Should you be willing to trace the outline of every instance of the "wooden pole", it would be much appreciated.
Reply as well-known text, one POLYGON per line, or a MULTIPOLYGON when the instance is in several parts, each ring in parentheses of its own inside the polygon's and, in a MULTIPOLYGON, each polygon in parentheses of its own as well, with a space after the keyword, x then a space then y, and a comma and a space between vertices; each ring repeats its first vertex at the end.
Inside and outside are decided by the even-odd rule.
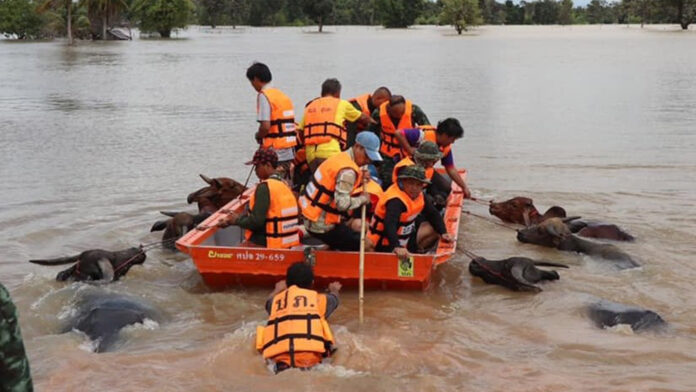
POLYGON ((364 269, 365 247, 366 216, 366 204, 363 204, 361 208, 361 223, 360 244, 359 267, 359 321, 362 325, 364 318, 364 313, 363 309, 364 301, 364 269))

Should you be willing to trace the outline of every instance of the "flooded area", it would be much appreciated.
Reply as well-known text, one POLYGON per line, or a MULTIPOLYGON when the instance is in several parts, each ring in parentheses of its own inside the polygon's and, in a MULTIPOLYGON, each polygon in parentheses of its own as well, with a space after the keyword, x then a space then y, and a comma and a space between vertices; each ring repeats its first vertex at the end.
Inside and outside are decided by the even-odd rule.
MULTIPOLYGON (((696 391, 696 267, 696 68, 696 33, 621 26, 545 27, 484 27, 467 36, 456 36, 451 29, 428 27, 398 30, 363 27, 327 27, 330 33, 316 34, 309 28, 188 29, 172 40, 137 40, 130 42, 81 42, 70 48, 62 42, 0 42, 0 156, 0 280, 11 292, 16 304, 37 391, 230 391, 234 390, 517 391, 696 391), (358 324, 357 290, 345 290, 331 321, 340 348, 331 362, 312 372, 288 371, 274 377, 253 348, 255 327, 266 320, 264 301, 271 288, 207 289, 187 255, 156 250, 118 282, 97 289, 136 296, 161 312, 161 319, 125 329, 115 351, 96 355, 84 335, 62 332, 80 294, 95 287, 54 281, 59 268, 29 264, 26 260, 73 255, 90 248, 119 249, 159 240, 161 233, 148 232, 163 210, 195 210, 186 203, 186 195, 204 185, 197 174, 246 180, 255 127, 255 93, 243 74, 254 60, 269 64, 275 82, 299 107, 319 94, 321 81, 334 76, 342 82, 345 99, 385 86, 419 104, 433 123, 449 116, 459 118, 466 135, 454 145, 455 162, 469 171, 468 184, 477 198, 502 200, 519 195, 531 196, 541 212, 556 204, 571 214, 614 223, 636 236, 637 242, 616 244, 642 264, 642 268, 618 271, 597 259, 518 242, 513 231, 465 214, 461 223, 457 257, 436 271, 431 286, 424 292, 367 291, 364 326, 358 324), (491 259, 522 255, 571 265, 537 294, 512 292, 471 277, 462 248, 491 259), (622 327, 598 329, 586 315, 585 307, 600 298, 657 311, 670 325, 664 332, 639 334, 622 327)), ((487 216, 486 206, 466 202, 464 209, 487 216)))

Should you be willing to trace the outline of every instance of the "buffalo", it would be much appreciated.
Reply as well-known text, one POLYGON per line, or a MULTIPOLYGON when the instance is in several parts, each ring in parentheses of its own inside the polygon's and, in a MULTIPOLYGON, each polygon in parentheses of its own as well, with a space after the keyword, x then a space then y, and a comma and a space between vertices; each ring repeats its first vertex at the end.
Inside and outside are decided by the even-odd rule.
POLYGON ((552 262, 538 261, 522 257, 513 257, 501 260, 490 260, 480 257, 471 260, 469 267, 469 271, 472 275, 480 277, 487 283, 500 285, 514 291, 524 291, 539 292, 543 290, 535 284, 543 281, 558 280, 560 275, 555 271, 542 270, 536 267, 542 266, 551 267, 568 268, 567 265, 552 262))
POLYGON ((94 249, 85 251, 77 255, 52 259, 40 259, 28 260, 32 263, 51 266, 74 263, 74 265, 63 271, 57 274, 56 280, 61 281, 73 280, 78 281, 103 281, 108 282, 115 281, 126 274, 133 265, 145 263, 146 257, 145 251, 140 247, 134 247, 119 251, 110 251, 99 249, 94 249))

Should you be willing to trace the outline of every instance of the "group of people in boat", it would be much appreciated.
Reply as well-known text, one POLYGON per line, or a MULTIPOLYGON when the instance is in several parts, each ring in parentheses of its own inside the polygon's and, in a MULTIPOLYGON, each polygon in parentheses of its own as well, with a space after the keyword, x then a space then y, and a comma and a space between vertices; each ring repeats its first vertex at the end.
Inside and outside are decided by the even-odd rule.
MULTIPOLYGON (((393 252, 402 260, 412 253, 424 253, 440 240, 451 243, 442 215, 453 181, 461 188, 466 198, 470 197, 470 191, 454 164, 452 144, 463 136, 464 131, 458 119, 446 118, 433 127, 421 108, 385 87, 349 100, 341 100, 341 83, 335 78, 326 79, 321 86, 321 95, 306 104, 302 118, 298 120, 292 100, 278 88, 271 86, 272 73, 265 64, 255 63, 247 69, 246 77, 257 92, 257 113, 258 129, 254 136, 260 147, 247 164, 252 165, 260 181, 250 199, 246 213, 230 212, 217 226, 237 225, 245 230, 245 245, 284 249, 301 246, 303 236, 310 235, 337 251, 356 251, 361 247, 362 207, 366 205, 367 227, 365 246, 366 251, 393 252), (443 164, 447 178, 433 169, 438 159, 443 164)), ((330 354, 333 341, 326 319, 337 306, 340 282, 331 283, 328 294, 319 294, 312 290, 313 272, 309 264, 297 263, 289 267, 286 281, 279 282, 266 303, 269 320, 266 326, 258 328, 257 347, 264 357, 273 361, 276 372, 293 367, 308 368, 320 362, 323 356, 330 354)))
POLYGON ((247 69, 246 76, 257 93, 257 113, 258 129, 254 136, 260 147, 247 164, 252 165, 260 181, 250 199, 247 212, 242 214, 231 212, 218 226, 238 225, 245 230, 246 245, 282 249, 297 247, 305 235, 316 237, 333 250, 356 251, 360 248, 361 206, 368 205, 366 251, 393 252, 400 257, 427 251, 439 240, 451 241, 441 214, 454 181, 469 197, 469 189, 454 164, 452 144, 465 133, 459 121, 453 118, 444 119, 434 127, 420 108, 400 95, 392 95, 387 87, 379 87, 372 93, 348 100, 341 99, 341 83, 335 79, 328 79, 321 85, 321 95, 305 105, 303 117, 297 121, 292 100, 279 89, 270 85, 272 78, 270 69, 263 63, 255 63, 247 69), (435 171, 433 167, 440 160, 447 177, 435 171))

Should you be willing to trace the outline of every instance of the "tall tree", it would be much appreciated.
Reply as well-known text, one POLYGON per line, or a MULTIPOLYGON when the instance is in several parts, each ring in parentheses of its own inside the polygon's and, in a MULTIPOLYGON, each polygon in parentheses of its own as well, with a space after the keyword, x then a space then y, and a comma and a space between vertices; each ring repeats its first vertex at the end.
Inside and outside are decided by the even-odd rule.
POLYGON ((696 16, 696 0, 669 0, 669 2, 672 6, 676 8, 676 22, 680 25, 683 30, 687 30, 689 25, 693 22, 696 16))
POLYGON ((558 24, 564 25, 568 25, 573 24, 573 4, 572 0, 561 0, 560 5, 558 12, 558 19, 557 17, 558 24))
POLYGON ((215 29, 220 19, 224 14, 225 10, 228 6, 227 1, 225 0, 197 0, 205 17, 204 19, 211 25, 211 28, 215 29))
POLYGON ((87 11, 90 16, 94 15, 101 19, 102 30, 101 39, 106 41, 107 37, 107 32, 109 21, 109 17, 116 14, 121 11, 128 9, 128 5, 125 0, 80 0, 80 4, 86 7, 87 11))
POLYGON ((469 26, 481 24, 482 20, 480 11, 477 0, 442 0, 442 4, 443 8, 440 17, 440 22, 444 24, 449 24, 454 26, 458 34, 462 35, 462 31, 466 31, 469 26))
POLYGON ((59 10, 62 8, 66 9, 67 15, 66 20, 66 33, 68 40, 68 44, 73 45, 72 23, 72 16, 73 4, 71 0, 46 0, 37 7, 37 10, 40 14, 49 10, 59 10))
POLYGON ((182 28, 186 26, 191 15, 194 9, 193 3, 189 0, 135 0, 133 7, 134 14, 138 20, 141 30, 147 32, 158 32, 162 38, 169 38, 171 34, 171 30, 175 28, 182 28))
POLYGON ((336 0, 302 0, 302 8, 305 14, 312 20, 317 23, 319 32, 322 32, 324 23, 328 20, 328 18, 332 13, 336 4, 336 0))
POLYGON ((423 7, 423 0, 377 0, 377 6, 383 25, 388 28, 405 28, 413 24, 423 7))

